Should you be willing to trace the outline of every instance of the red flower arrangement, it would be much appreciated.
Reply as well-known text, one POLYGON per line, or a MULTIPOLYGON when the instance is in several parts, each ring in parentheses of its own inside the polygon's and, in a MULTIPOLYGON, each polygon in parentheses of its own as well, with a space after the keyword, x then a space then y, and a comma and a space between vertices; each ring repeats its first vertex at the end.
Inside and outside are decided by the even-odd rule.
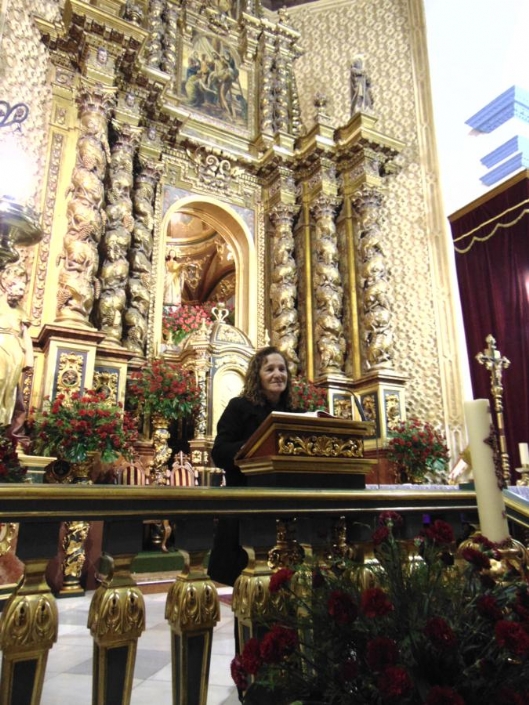
POLYGON ((23 482, 27 473, 27 468, 20 463, 16 449, 17 441, 11 437, 6 435, 0 435, 0 482, 10 483, 19 482, 23 482))
POLYGON ((127 458, 131 457, 134 443, 137 439, 136 422, 130 414, 123 411, 123 404, 111 402, 103 391, 86 390, 82 392, 76 392, 68 396, 60 394, 51 401, 47 397, 42 411, 35 413, 30 423, 35 441, 34 447, 36 452, 46 456, 55 455, 69 462, 77 462, 86 460, 89 452, 98 452, 104 464, 113 462, 121 455, 127 458))
MULTIPOLYGON (((270 579, 271 604, 277 607, 276 619, 260 625, 261 639, 251 638, 232 662, 232 678, 243 692, 245 705, 291 704, 300 705, 305 701, 341 705, 385 705, 389 703, 407 705, 481 705, 488 702, 526 704, 529 679, 529 582, 518 574, 506 581, 506 573, 492 573, 462 547, 457 550, 451 526, 438 518, 411 541, 400 541, 397 535, 405 530, 404 518, 395 512, 385 512, 378 518, 377 531, 386 530, 374 548, 376 560, 366 566, 345 561, 318 563, 279 569, 270 579)), ((501 548, 480 536, 472 538, 473 551, 484 554, 488 562, 501 558, 501 548)))
POLYGON ((307 411, 328 410, 327 391, 325 388, 319 387, 305 378, 297 376, 292 378, 291 383, 291 392, 292 408, 307 411))
POLYGON ((431 424, 414 418, 398 423, 391 428, 391 437, 387 446, 387 457, 389 461, 395 464, 397 472, 404 472, 408 481, 421 481, 429 473, 434 474, 445 470, 450 457, 448 449, 444 435, 431 424))
POLYGON ((169 420, 187 417, 192 415, 198 411, 200 402, 200 390, 196 382, 194 372, 182 368, 179 364, 169 362, 162 358, 153 358, 143 367, 139 371, 131 373, 127 386, 127 404, 132 408, 152 416, 157 414, 169 420))
POLYGON ((168 306, 164 307, 162 322, 162 332, 165 339, 171 341, 174 345, 178 345, 186 337, 192 332, 199 329, 204 322, 208 323, 212 321, 210 312, 203 306, 199 305, 184 304, 178 307, 168 306))

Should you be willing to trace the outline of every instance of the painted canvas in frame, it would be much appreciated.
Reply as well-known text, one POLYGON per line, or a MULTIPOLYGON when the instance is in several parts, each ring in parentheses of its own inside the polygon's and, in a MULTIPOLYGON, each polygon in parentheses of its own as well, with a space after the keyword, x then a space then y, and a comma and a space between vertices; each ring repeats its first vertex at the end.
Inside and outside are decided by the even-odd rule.
POLYGON ((229 124, 248 128, 248 71, 241 68, 241 59, 238 51, 218 37, 194 31, 191 47, 185 47, 182 59, 181 92, 187 106, 203 114, 229 124))

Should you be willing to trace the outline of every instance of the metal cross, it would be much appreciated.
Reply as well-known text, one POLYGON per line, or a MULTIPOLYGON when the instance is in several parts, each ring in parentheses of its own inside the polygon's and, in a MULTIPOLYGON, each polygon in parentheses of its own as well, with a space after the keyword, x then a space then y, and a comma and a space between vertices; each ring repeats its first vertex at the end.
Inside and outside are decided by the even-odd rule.
POLYGON ((491 374, 491 389, 496 417, 499 440, 499 444, 503 474, 504 479, 507 486, 511 484, 510 467, 506 441, 503 410, 503 391, 502 376, 503 370, 510 366, 510 361, 500 353, 496 346, 496 339, 490 334, 485 338, 488 346, 484 351, 477 354, 476 359, 479 363, 484 365, 491 374))

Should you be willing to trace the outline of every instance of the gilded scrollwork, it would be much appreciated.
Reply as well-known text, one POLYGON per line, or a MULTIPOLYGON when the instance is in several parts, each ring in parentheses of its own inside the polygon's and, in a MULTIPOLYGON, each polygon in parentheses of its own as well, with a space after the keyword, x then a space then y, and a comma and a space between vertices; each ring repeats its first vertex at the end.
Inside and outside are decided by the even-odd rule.
POLYGON ((0 556, 4 555, 10 551, 14 543, 18 530, 18 524, 7 522, 9 523, 0 522, 0 556))
POLYGON ((304 560, 305 552, 303 548, 296 539, 296 519, 278 519, 276 522, 276 544, 268 551, 268 567, 272 570, 276 570, 283 567, 298 565, 304 560))
POLYGON ((145 628, 145 608, 143 596, 138 586, 128 584, 114 587, 99 587, 93 597, 88 618, 88 624, 92 636, 100 640, 107 640, 118 637, 122 638, 135 639, 140 637, 145 628))
POLYGON ((62 543, 62 548, 64 552, 64 557, 62 563, 62 570, 64 578, 64 590, 79 589, 82 571, 86 558, 86 554, 84 548, 84 544, 90 528, 90 523, 83 521, 70 521, 65 523, 65 532, 62 543))
POLYGON ((57 392, 68 397, 75 392, 80 392, 83 384, 83 373, 84 357, 80 354, 72 352, 60 352, 57 368, 57 392))
POLYGON ((301 435, 284 434, 280 433, 278 440, 278 454, 281 455, 346 458, 363 458, 363 444, 361 440, 338 436, 316 435, 307 436, 301 435))
MULTIPOLYGON (((58 612, 55 600, 44 578, 47 561, 41 560, 27 561, 23 581, 17 590, 10 598, 6 604, 0 617, 0 651, 11 658, 23 652, 27 654, 28 650, 33 650, 35 654, 43 653, 50 649, 57 639, 58 631, 58 612)), ((5 658, 4 665, 9 660, 5 658)))
POLYGON ((180 631, 193 631, 199 628, 213 628, 220 618, 220 607, 217 593, 212 582, 205 577, 200 580, 191 580, 180 574, 169 590, 166 603, 165 616, 171 626, 180 631))

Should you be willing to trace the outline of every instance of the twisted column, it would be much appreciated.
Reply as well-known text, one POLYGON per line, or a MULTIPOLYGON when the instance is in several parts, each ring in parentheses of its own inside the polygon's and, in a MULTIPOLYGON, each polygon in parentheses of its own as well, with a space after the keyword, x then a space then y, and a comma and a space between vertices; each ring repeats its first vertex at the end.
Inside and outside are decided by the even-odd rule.
POLYGON ((353 207, 360 221, 358 248, 360 264, 360 327, 363 345, 362 350, 363 366, 367 369, 392 368, 394 355, 392 313, 392 298, 386 259, 383 248, 380 224, 381 220, 380 212, 382 197, 378 191, 366 188, 353 202, 353 207))
POLYGON ((165 33, 162 38, 163 52, 163 56, 161 66, 164 72, 171 74, 175 73, 177 58, 178 30, 177 24, 178 16, 178 12, 174 5, 168 4, 165 9, 163 17, 165 21, 165 33))
POLYGON ((67 209, 67 231, 64 238, 64 245, 59 261, 59 277, 57 322, 72 321, 90 326, 89 319, 95 298, 95 280, 99 259, 97 247, 103 232, 104 215, 102 209, 104 194, 104 180, 110 154, 107 132, 107 118, 114 103, 114 90, 85 82, 77 98, 81 131, 76 150, 76 161, 67 195, 71 196, 67 209))
POLYGON ((273 208, 270 217, 271 221, 274 226, 272 261, 271 284, 270 290, 272 319, 272 342, 281 351, 288 363, 291 374, 297 375, 299 360, 297 353, 300 331, 300 326, 296 304, 298 293, 298 280, 296 262, 293 255, 294 251, 294 238, 292 232, 293 219, 298 208, 281 204, 273 208))
POLYGON ((146 63, 148 67, 153 68, 160 69, 164 52, 164 20, 163 16, 166 5, 164 0, 150 0, 148 14, 148 23, 149 39, 147 43, 146 63))
POLYGON ((334 215, 339 203, 338 199, 321 195, 311 209, 315 222, 315 235, 313 255, 313 274, 315 305, 315 340, 317 352, 317 367, 319 375, 342 373, 344 365, 345 341, 342 320, 343 298, 343 289, 338 265, 339 257, 336 228, 334 220, 334 215))
POLYGON ((105 334, 106 342, 117 345, 121 344, 123 328, 123 315, 126 305, 126 288, 129 272, 128 256, 132 238, 132 231, 134 227, 133 208, 131 193, 133 182, 133 163, 134 153, 138 143, 141 130, 125 124, 113 123, 116 133, 116 139, 111 151, 110 176, 110 185, 107 195, 107 205, 106 209, 107 223, 106 231, 102 242, 104 257, 100 272, 101 292, 98 308, 99 328, 105 334))
POLYGON ((158 164, 145 160, 141 164, 141 169, 136 178, 133 200, 135 218, 130 256, 130 267, 127 291, 128 303, 124 316, 125 331, 124 346, 140 357, 144 357, 147 326, 147 318, 150 300, 150 287, 151 281, 154 217, 154 201, 156 186, 161 174, 161 170, 158 164))
POLYGON ((273 134, 274 130, 274 85, 275 65, 273 51, 272 37, 267 33, 263 31, 263 36, 261 50, 261 87, 260 110, 260 131, 265 134, 273 134))
POLYGON ((289 96, 290 88, 288 82, 289 74, 287 60, 285 53, 288 49, 289 42, 287 38, 279 36, 277 41, 275 65, 274 96, 274 114, 275 118, 274 123, 274 131, 290 132, 289 107, 289 96))

